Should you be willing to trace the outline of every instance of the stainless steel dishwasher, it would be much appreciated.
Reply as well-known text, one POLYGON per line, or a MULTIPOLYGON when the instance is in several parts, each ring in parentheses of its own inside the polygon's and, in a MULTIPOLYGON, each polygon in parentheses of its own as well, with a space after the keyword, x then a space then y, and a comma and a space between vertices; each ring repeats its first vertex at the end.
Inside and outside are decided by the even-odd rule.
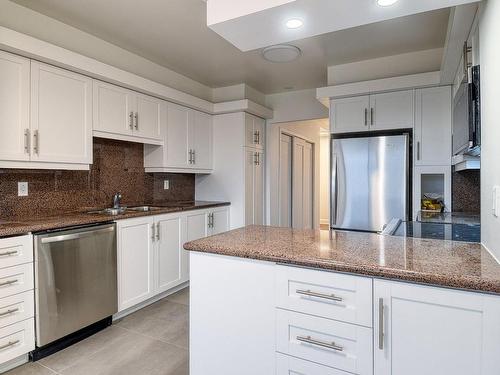
POLYGON ((117 270, 116 231, 114 222, 102 225, 84 226, 62 230, 38 233, 35 237, 35 281, 36 339, 37 347, 47 346, 51 343, 58 342, 60 347, 49 352, 53 352, 61 348, 60 342, 67 336, 109 317, 109 325, 113 314, 117 312, 117 270))

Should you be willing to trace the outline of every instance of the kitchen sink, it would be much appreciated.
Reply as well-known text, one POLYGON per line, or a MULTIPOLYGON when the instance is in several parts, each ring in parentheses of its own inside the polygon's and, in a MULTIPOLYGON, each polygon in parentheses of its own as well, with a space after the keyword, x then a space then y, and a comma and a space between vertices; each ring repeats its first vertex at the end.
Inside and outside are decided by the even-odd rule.
POLYGON ((122 214, 126 212, 127 208, 125 207, 121 207, 119 208, 107 208, 100 210, 90 211, 86 213, 91 214, 100 214, 111 215, 113 216, 122 214))
POLYGON ((163 207, 147 206, 139 206, 135 207, 131 207, 126 209, 130 211, 146 212, 158 210, 162 208, 163 207))

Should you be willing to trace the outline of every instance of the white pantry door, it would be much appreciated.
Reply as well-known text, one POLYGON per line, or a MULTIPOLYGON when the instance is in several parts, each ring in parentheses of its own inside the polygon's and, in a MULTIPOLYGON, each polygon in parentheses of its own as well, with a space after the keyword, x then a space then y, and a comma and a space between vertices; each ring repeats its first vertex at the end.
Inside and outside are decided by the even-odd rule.
POLYGON ((283 227, 291 227, 292 223, 292 148, 292 137, 285 134, 281 134, 280 139, 280 155, 279 174, 280 178, 279 183, 279 225, 283 227))
POLYGON ((298 137, 293 137, 293 144, 292 171, 292 224, 293 228, 306 229, 311 229, 313 226, 313 217, 312 213, 313 209, 313 148, 312 144, 298 137))

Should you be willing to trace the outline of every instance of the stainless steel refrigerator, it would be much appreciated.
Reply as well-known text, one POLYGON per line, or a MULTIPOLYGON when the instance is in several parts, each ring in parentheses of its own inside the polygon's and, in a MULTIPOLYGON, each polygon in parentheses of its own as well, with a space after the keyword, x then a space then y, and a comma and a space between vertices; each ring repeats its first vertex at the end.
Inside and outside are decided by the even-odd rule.
POLYGON ((367 136, 348 138, 336 138, 332 135, 331 146, 331 199, 330 222, 331 228, 377 232, 383 230, 384 225, 394 218, 408 220, 410 196, 409 188, 409 134, 383 136, 367 136))

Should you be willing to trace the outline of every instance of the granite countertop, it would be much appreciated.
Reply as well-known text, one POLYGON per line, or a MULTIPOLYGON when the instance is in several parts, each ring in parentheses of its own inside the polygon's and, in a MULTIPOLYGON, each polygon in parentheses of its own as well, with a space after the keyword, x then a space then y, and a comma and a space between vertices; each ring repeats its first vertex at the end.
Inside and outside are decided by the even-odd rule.
POLYGON ((87 213, 96 209, 87 209, 75 212, 62 213, 51 216, 42 217, 26 218, 11 220, 0 218, 0 237, 10 236, 40 231, 63 228, 73 226, 91 224, 152 215, 208 208, 229 205, 229 202, 197 201, 192 201, 188 202, 168 202, 157 204, 150 204, 150 206, 159 207, 161 208, 147 212, 127 211, 119 215, 112 215, 93 213, 87 213))
POLYGON ((460 242, 402 237, 383 236, 378 234, 340 231, 300 230, 263 226, 248 226, 242 228, 187 243, 183 246, 187 250, 268 261, 371 276, 491 293, 500 295, 500 266, 481 244, 460 242))

